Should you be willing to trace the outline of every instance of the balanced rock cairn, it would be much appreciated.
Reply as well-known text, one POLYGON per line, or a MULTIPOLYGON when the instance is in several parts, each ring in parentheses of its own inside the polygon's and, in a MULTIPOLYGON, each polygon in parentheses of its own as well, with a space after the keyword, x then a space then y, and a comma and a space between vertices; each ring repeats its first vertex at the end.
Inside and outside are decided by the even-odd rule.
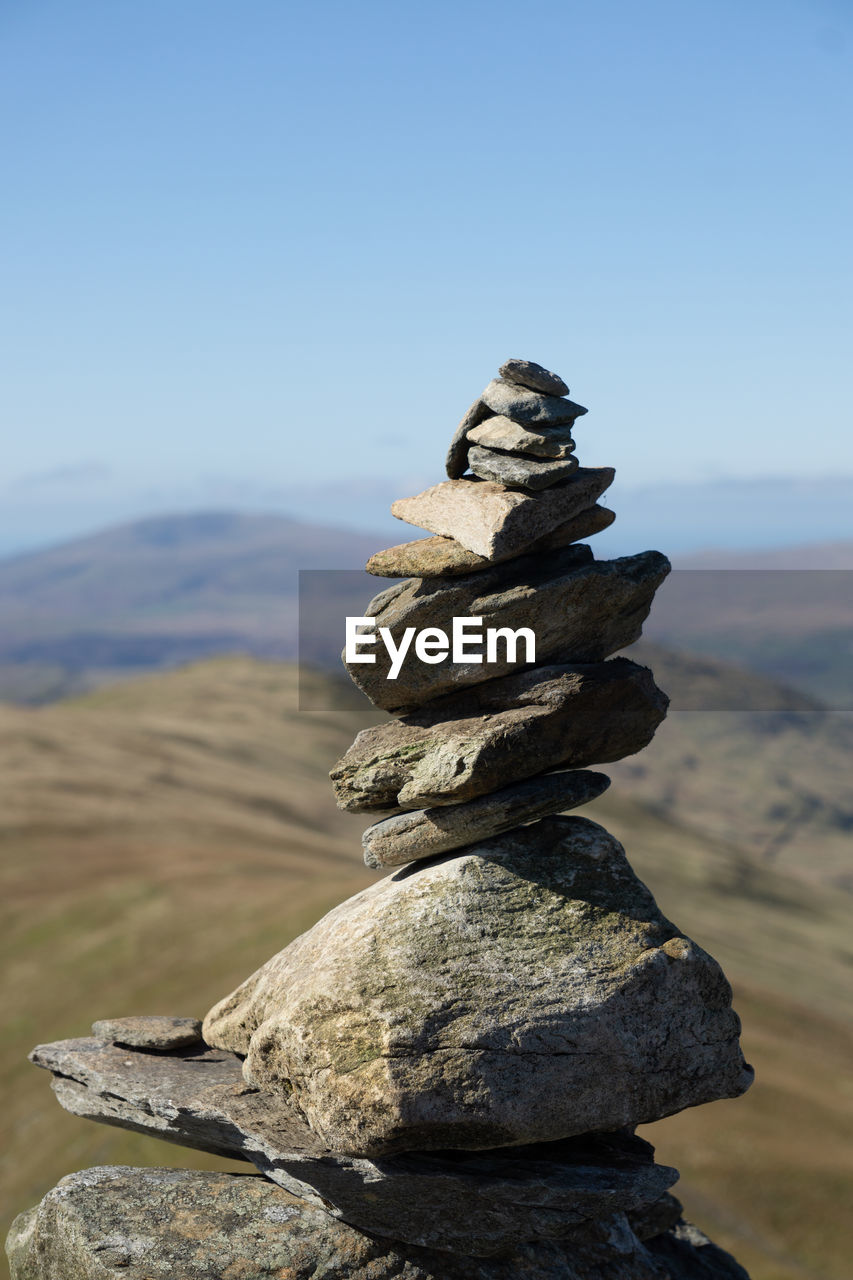
POLYGON ((608 831, 586 818, 558 816, 602 794, 609 780, 586 766, 626 757, 648 744, 668 707, 649 670, 614 654, 636 639, 669 564, 657 551, 601 562, 577 541, 606 527, 614 517, 596 502, 614 478, 611 468, 579 468, 571 429, 585 409, 569 400, 563 380, 530 361, 509 360, 462 420, 447 457, 449 479, 391 509, 434 535, 380 552, 367 565, 373 574, 404 579, 374 598, 365 613, 399 645, 406 629, 451 631, 454 617, 536 634, 532 663, 522 645, 500 644, 490 660, 409 661, 389 680, 389 655, 347 664, 354 680, 392 719, 361 733, 331 774, 340 806, 379 818, 363 836, 368 866, 397 869, 332 911, 216 1006, 205 1020, 130 1018, 94 1024, 93 1037, 38 1047, 31 1058, 54 1073, 57 1098, 72 1113, 252 1162, 263 1178, 158 1169, 100 1168, 67 1177, 13 1227, 9 1246, 15 1280, 329 1278, 364 1280, 748 1280, 741 1267, 684 1220, 669 1189, 677 1179, 633 1129, 690 1106, 742 1094, 753 1078, 741 1054, 729 987, 716 962, 668 922, 608 831))

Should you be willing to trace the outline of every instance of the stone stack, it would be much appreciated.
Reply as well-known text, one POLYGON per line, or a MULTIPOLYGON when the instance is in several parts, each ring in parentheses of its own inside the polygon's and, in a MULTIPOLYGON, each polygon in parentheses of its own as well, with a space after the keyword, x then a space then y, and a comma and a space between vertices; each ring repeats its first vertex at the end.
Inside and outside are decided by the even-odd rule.
POLYGON ((391 509, 434 535, 381 552, 367 564, 375 575, 402 579, 375 597, 364 613, 398 648, 407 634, 452 630, 454 617, 479 618, 485 628, 533 631, 536 654, 502 636, 487 662, 467 654, 404 662, 392 678, 388 651, 375 644, 372 662, 349 661, 351 678, 392 718, 361 733, 331 774, 340 807, 375 818, 363 838, 366 864, 392 872, 336 909, 274 957, 197 1024, 187 1019, 122 1019, 94 1024, 94 1037, 38 1047, 32 1059, 52 1072, 59 1102, 72 1113, 254 1163, 262 1179, 163 1170, 96 1169, 66 1179, 14 1227, 9 1241, 15 1280, 49 1276, 250 1280, 269 1276, 425 1280, 747 1280, 741 1267, 680 1218, 673 1169, 658 1165, 634 1128, 693 1105, 741 1094, 751 1083, 727 982, 715 961, 666 920, 613 837, 592 820, 564 814, 602 794, 610 780, 587 767, 623 758, 649 743, 668 706, 649 670, 614 654, 636 639, 669 564, 657 551, 603 562, 579 542, 614 519, 597 501, 613 479, 612 469, 579 467, 571 430, 585 409, 569 400, 564 381, 531 361, 509 360, 465 416, 447 454, 447 480, 391 509))

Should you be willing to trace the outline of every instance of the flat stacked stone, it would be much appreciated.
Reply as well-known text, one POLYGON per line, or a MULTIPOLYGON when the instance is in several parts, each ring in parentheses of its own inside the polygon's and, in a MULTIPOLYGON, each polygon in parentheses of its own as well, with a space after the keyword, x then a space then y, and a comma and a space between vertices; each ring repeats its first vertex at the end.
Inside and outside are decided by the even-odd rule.
POLYGON ((465 434, 469 444, 487 448, 491 451, 526 456, 536 459, 565 459, 574 454, 576 446, 569 426, 552 428, 545 433, 515 422, 503 415, 495 415, 465 434))
POLYGON ((98 1167, 63 1178, 36 1208, 15 1219, 6 1245, 14 1280, 222 1280, 640 1280, 749 1280, 745 1271, 696 1229, 680 1219, 644 1243, 629 1229, 612 1228, 607 1238, 578 1246, 543 1240, 516 1245, 497 1258, 474 1259, 444 1251, 408 1246, 367 1235, 262 1178, 158 1168, 98 1167))
POLYGON ((396 500, 391 507, 392 515, 439 535, 454 538, 465 548, 493 563, 526 554, 542 539, 592 507, 612 482, 615 474, 611 468, 578 468, 568 480, 535 493, 478 478, 446 480, 413 497, 396 500))
POLYGON ((634 1133, 635 1126, 748 1088, 753 1076, 741 1053, 730 988, 717 963, 666 919, 605 828, 580 816, 562 816, 602 794, 610 779, 588 768, 643 749, 666 714, 668 701, 647 669, 614 654, 636 639, 670 564, 656 551, 601 562, 579 541, 607 527, 614 515, 597 502, 614 478, 611 467, 580 467, 571 430, 586 409, 570 400, 563 379, 531 361, 510 359, 465 414, 449 448, 446 482, 392 505, 393 514, 435 535, 379 552, 367 566, 376 576, 404 578, 377 595, 362 615, 399 652, 411 635, 451 631, 455 617, 476 618, 506 642, 485 661, 449 655, 391 666, 387 645, 347 667, 354 682, 392 718, 361 733, 330 774, 339 806, 377 819, 362 837, 366 863, 392 873, 333 910, 216 1005, 200 1027, 193 1019, 119 1018, 95 1023, 92 1037, 38 1047, 31 1059, 53 1073, 57 1098, 70 1113, 253 1163, 256 1179, 162 1170, 98 1169, 72 1176, 14 1225, 9 1243, 14 1280, 185 1277, 189 1280, 305 1276, 417 1280, 698 1280, 748 1280, 742 1269, 681 1218, 669 1189, 677 1178, 634 1133), (536 652, 507 637, 527 629, 536 652))
POLYGON ((73 1115, 120 1126, 216 1155, 250 1161, 263 1175, 292 1194, 365 1232, 410 1244, 485 1257, 533 1238, 585 1242, 601 1218, 633 1223, 644 1237, 664 1229, 657 1216, 662 1198, 677 1179, 676 1170, 654 1163, 652 1146, 627 1132, 471 1153, 417 1152, 376 1159, 331 1150, 281 1092, 245 1084, 240 1057, 204 1046, 165 1058, 138 1050, 129 1051, 97 1039, 77 1039, 37 1047, 30 1059, 55 1074, 54 1090, 61 1105, 73 1115))
MULTIPOLYGON (((497 556, 490 560, 465 548, 454 538, 437 536, 401 544, 375 554, 367 561, 366 570, 375 576, 396 578, 410 576, 423 578, 463 576, 474 571, 491 567, 508 557, 497 556)), ((616 514, 609 509, 596 504, 566 521, 551 532, 536 540, 528 547, 527 554, 560 549, 603 530, 613 522, 616 514)))
POLYGON ((463 417, 451 442, 446 461, 447 474, 452 479, 461 478, 469 467, 474 474, 486 479, 495 479, 494 475, 482 474, 496 466, 506 466, 505 453, 515 456, 518 479, 505 481, 524 489, 540 489, 564 479, 566 472, 554 463, 550 473, 546 470, 526 474, 523 460, 529 456, 542 467, 541 458, 566 459, 574 452, 572 427, 576 419, 587 413, 586 408, 567 399, 568 389, 563 379, 533 362, 512 358, 502 365, 497 379, 493 379, 463 417), (537 483, 530 483, 530 474, 537 476, 537 483), (471 443, 477 446, 472 459, 471 443))
MULTIPOLYGON (((534 631, 536 663, 598 663, 638 640, 656 590, 669 571, 669 561, 655 551, 608 561, 595 561, 589 548, 572 546, 546 555, 525 557, 450 581, 427 584, 413 578, 388 588, 367 604, 364 616, 374 618, 377 631, 384 627, 397 648, 408 629, 439 628, 450 636, 454 617, 479 617, 482 629, 527 628, 534 631)), ((493 662, 448 660, 432 666, 414 658, 404 664, 393 680, 389 678, 391 659, 388 645, 374 645, 373 663, 347 662, 349 677, 379 707, 390 710, 419 707, 443 695, 507 675, 526 666, 527 645, 520 643, 513 648, 502 643, 493 662)))
POLYGON ((584 770, 574 770, 536 776, 470 801, 395 814, 367 829, 363 838, 365 864, 375 869, 401 865, 481 841, 553 813, 557 806, 564 812, 593 800, 608 788, 610 781, 606 775, 584 770))

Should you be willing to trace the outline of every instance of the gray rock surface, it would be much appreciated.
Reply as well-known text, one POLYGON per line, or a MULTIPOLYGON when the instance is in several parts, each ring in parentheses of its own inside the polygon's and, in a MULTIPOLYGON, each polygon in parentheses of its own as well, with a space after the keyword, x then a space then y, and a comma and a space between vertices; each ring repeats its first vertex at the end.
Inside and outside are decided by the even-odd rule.
POLYGON ((627 1131, 478 1153, 408 1153, 374 1161, 329 1151, 281 1093, 254 1089, 243 1082, 240 1059, 230 1052, 208 1048, 166 1056, 118 1049, 95 1040, 77 1039, 37 1047, 31 1059, 55 1074, 54 1089, 61 1104, 73 1114, 221 1155, 249 1160, 277 1184, 365 1231, 423 1246, 485 1256, 531 1238, 586 1240, 617 1213, 628 1213, 646 1235, 655 1234, 660 1217, 660 1197, 677 1178, 676 1170, 653 1164, 653 1148, 627 1131))
POLYGON ((500 366, 499 373, 503 379, 529 389, 553 396, 564 396, 569 394, 569 388, 560 376, 546 369, 538 363, 518 358, 510 358, 500 366))
POLYGON ((540 431, 525 427, 502 415, 495 415, 466 432, 469 445, 476 444, 509 453, 522 453, 552 459, 563 459, 573 455, 576 446, 572 434, 571 424, 562 427, 544 428, 540 431))
POLYGON ((739 1022, 730 1005, 731 991, 718 965, 662 916, 647 888, 636 878, 619 843, 599 825, 577 817, 559 817, 522 827, 465 851, 395 872, 336 908, 272 959, 209 1013, 203 1026, 208 1043, 246 1055, 244 1078, 261 1088, 284 1091, 330 1148, 373 1157, 400 1151, 524 1144, 649 1122, 712 1099, 740 1095, 753 1080, 738 1045, 739 1022))
POLYGON ((458 689, 492 680, 530 664, 530 648, 522 635, 514 645, 498 637, 492 661, 486 661, 485 635, 488 630, 533 631, 533 663, 596 663, 639 639, 656 590, 670 570, 669 561, 655 550, 610 561, 595 561, 586 546, 571 546, 554 552, 520 558, 487 571, 447 581, 412 579, 386 589, 365 606, 365 616, 375 618, 375 641, 370 647, 374 663, 345 662, 351 680, 377 705, 385 709, 414 708, 458 689), (452 649, 440 663, 427 664, 416 653, 417 633, 428 628, 440 628, 451 640, 454 618, 481 618, 481 626, 468 632, 479 639, 468 651, 480 655, 481 661, 453 661, 452 649), (410 628, 409 651, 391 680, 392 656, 378 630, 385 627, 397 648, 410 628))
MULTIPOLYGON (((491 568, 502 560, 490 560, 469 551, 454 539, 436 536, 404 543, 381 551, 370 558, 366 567, 369 573, 382 577, 456 577, 491 568)), ((609 526, 615 518, 615 512, 606 508, 596 505, 586 509, 531 545, 526 554, 531 555, 545 551, 558 549, 591 536, 609 526)))
POLYGON ((157 1051, 168 1051, 198 1043, 202 1037, 202 1025, 200 1020, 194 1018, 142 1015, 99 1020, 92 1025, 92 1036, 121 1045, 144 1048, 157 1051))
POLYGON ((365 864, 374 869, 398 866, 463 847, 538 819, 578 807, 594 799, 606 790, 611 780, 603 774, 579 770, 545 775, 523 781, 467 803, 402 813, 388 818, 367 829, 362 838, 365 864))
POLYGON ((611 484, 615 474, 612 468, 580 468, 569 480, 537 494, 527 494, 475 478, 442 482, 411 498, 398 499, 391 506, 392 514, 401 520, 440 535, 454 538, 470 551, 495 561, 523 554, 536 542, 593 504, 611 484))
POLYGON ((611 1229, 611 1243, 576 1248, 547 1243, 523 1246, 498 1259, 477 1260, 434 1251, 394 1246, 362 1234, 262 1178, 160 1168, 137 1169, 119 1166, 94 1168, 67 1176, 33 1209, 17 1218, 6 1242, 13 1280, 748 1280, 747 1274, 691 1227, 682 1224, 644 1246, 617 1220, 611 1229), (694 1258, 705 1264, 709 1249, 716 1253, 715 1270, 693 1270, 694 1258), (670 1241, 677 1252, 675 1264, 656 1260, 670 1241))
POLYGON ((452 480, 461 477, 467 469, 468 447, 467 435, 470 430, 492 415, 492 412, 479 397, 468 409, 457 427, 448 450, 446 458, 446 473, 452 480))
POLYGON ((571 422, 588 412, 586 408, 567 399, 543 394, 500 379, 493 379, 481 395, 482 402, 494 413, 505 416, 518 423, 556 426, 571 422))
POLYGON ((666 713, 668 699, 655 685, 650 671, 621 657, 599 664, 556 665, 524 671, 436 701, 420 711, 361 731, 330 774, 339 807, 358 812, 386 811, 458 804, 555 768, 578 769, 622 758, 646 747, 666 713))
POLYGON ((493 450, 475 444, 469 451, 469 467, 473 474, 483 479, 532 491, 539 491, 568 478, 578 467, 578 461, 573 455, 563 460, 537 460, 493 450))
POLYGON ((682 1220, 650 1242, 650 1252, 670 1280, 750 1280, 748 1274, 731 1255, 712 1243, 705 1234, 692 1224, 682 1220))

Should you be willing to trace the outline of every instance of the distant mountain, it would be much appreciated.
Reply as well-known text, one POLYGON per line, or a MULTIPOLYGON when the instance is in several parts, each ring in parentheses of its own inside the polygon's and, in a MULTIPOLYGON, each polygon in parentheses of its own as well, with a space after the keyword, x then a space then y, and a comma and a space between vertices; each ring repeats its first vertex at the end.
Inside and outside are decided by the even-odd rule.
POLYGON ((676 568, 659 592, 644 631, 646 637, 672 648, 734 661, 811 693, 837 709, 853 709, 853 542, 725 558, 716 553, 676 562, 676 568), (828 562, 838 567, 822 567, 828 562))
POLYGON ((674 653, 642 640, 626 652, 653 670, 656 682, 671 698, 670 712, 649 747, 638 755, 606 766, 617 790, 641 801, 668 821, 748 851, 762 864, 776 866, 794 874, 853 891, 853 866, 850 855, 853 832, 853 717, 833 714, 810 697, 733 664, 674 653))
MULTIPOLYGON (((308 636, 302 658, 320 665, 337 664, 337 620, 348 612, 357 612, 384 583, 361 573, 366 558, 390 540, 383 533, 370 534, 269 515, 207 512, 149 518, 45 550, 0 560, 0 699, 38 704, 122 675, 165 667, 215 654, 239 652, 283 660, 297 656, 298 570, 349 570, 339 578, 324 580, 325 603, 334 618, 317 618, 322 644, 308 636)), ((676 561, 677 568, 659 592, 645 635, 669 648, 733 660, 806 691, 837 707, 853 706, 853 573, 840 567, 853 562, 853 541, 742 555, 713 552, 676 561)), ((399 541, 420 536, 416 529, 399 524, 399 541)), ((599 558, 609 554, 602 538, 592 543, 599 558)))
POLYGON ((298 570, 358 568, 384 541, 378 537, 282 517, 210 512, 145 519, 55 547, 0 561, 0 696, 39 702, 100 681, 111 674, 162 667, 217 653, 244 652, 266 657, 293 658, 296 654, 298 570))
POLYGON ((843 541, 837 541, 788 546, 772 549, 742 550, 712 549, 673 557, 674 565, 680 569, 798 570, 853 570, 853 539, 843 541))
POLYGON ((847 541, 851 534, 853 503, 853 476, 740 478, 729 476, 701 483, 666 483, 639 487, 623 486, 618 469, 616 481, 608 494, 608 505, 618 512, 617 521, 601 538, 608 554, 625 554, 627 550, 653 546, 676 558, 700 553, 709 548, 738 553, 746 549, 763 550, 847 541))
MULTIPOLYGON (((0 552, 43 547, 49 541, 75 540, 85 531, 155 515, 168 517, 171 512, 237 510, 251 514, 288 516, 312 525, 320 512, 333 512, 336 523, 393 540, 395 523, 388 512, 393 499, 417 492, 442 479, 441 466, 378 470, 390 460, 366 457, 364 473, 335 478, 325 475, 292 477, 275 470, 254 478, 234 476, 159 477, 157 482, 88 465, 51 470, 41 475, 0 480, 0 552)), ((718 547, 733 551, 835 541, 850 538, 853 503, 853 475, 740 477, 736 473, 702 481, 667 481, 643 485, 634 484, 616 456, 603 456, 591 436, 582 458, 586 465, 615 465, 618 474, 606 501, 618 514, 617 522, 601 536, 602 554, 611 556, 651 547, 679 556, 718 547)))

